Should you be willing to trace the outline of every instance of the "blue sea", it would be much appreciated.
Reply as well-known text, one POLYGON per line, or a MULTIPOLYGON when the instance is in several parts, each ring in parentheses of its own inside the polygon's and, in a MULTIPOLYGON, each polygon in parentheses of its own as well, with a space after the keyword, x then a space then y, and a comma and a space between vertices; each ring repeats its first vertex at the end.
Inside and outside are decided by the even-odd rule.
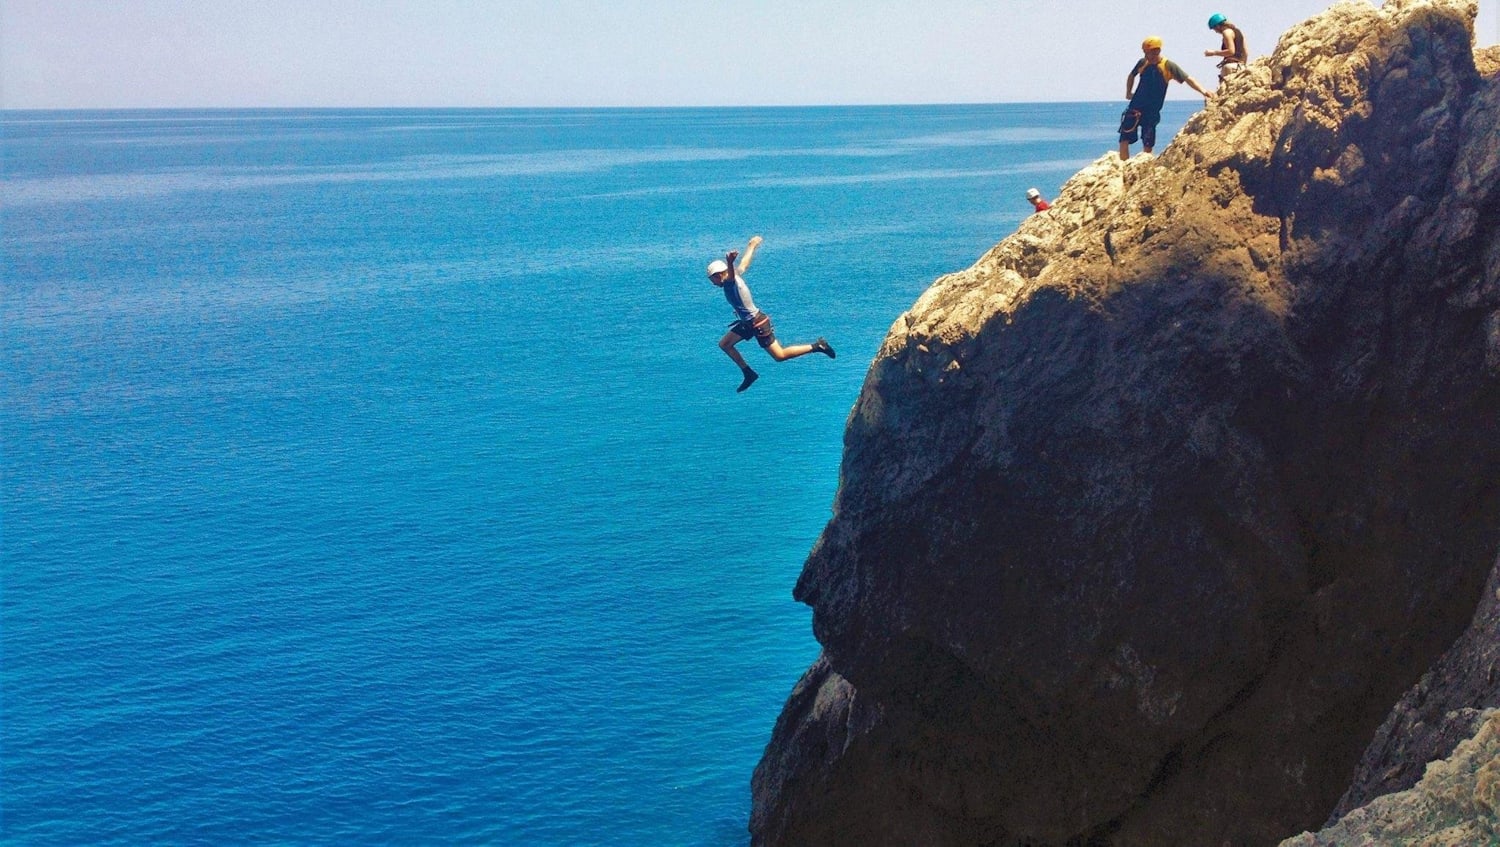
MULTIPOLYGON (((240 110, 0 113, 3 303, 0 681, 0 836, 10 844, 441 843, 537 845, 745 845, 750 777, 789 689, 818 652, 807 611, 789 597, 804 558, 831 512, 845 420, 885 331, 937 275, 965 268, 1021 223, 1029 185, 1051 197, 1075 170, 1113 148, 1119 103, 830 108, 579 110, 240 110), (741 347, 763 376, 748 392, 716 343, 732 316, 703 266, 758 233, 766 240, 746 278, 786 344, 826 336, 840 355, 774 363, 750 342, 741 347)), ((1190 102, 1169 103, 1163 138, 1189 115, 1190 102)))

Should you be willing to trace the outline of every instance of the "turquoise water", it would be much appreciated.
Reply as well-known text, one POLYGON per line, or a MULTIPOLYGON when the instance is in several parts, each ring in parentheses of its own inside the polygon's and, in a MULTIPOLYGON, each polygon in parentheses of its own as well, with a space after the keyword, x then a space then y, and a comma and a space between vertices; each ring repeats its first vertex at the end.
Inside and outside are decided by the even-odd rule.
POLYGON ((938 274, 966 267, 1023 219, 1028 185, 1051 196, 1070 173, 1112 147, 1117 104, 675 110, 3 112, 3 449, 0 834, 18 844, 424 843, 670 845, 745 844, 750 775, 789 688, 817 653, 807 611, 789 598, 803 559, 830 513, 845 418, 886 328, 938 274), (737 396, 738 372, 714 345, 732 315, 702 266, 758 232, 767 238, 748 280, 786 343, 826 335, 841 354, 776 364, 746 344, 762 380, 737 396))

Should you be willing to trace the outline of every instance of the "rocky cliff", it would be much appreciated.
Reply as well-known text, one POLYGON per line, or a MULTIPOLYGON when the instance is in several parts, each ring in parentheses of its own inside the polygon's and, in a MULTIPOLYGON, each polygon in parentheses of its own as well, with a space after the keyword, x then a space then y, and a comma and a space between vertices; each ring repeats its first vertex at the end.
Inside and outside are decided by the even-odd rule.
POLYGON ((1485 710, 1500 708, 1500 562, 1496 563, 1474 621, 1444 657, 1398 702, 1366 750, 1352 784, 1335 809, 1333 821, 1377 797, 1415 786, 1429 762, 1448 757, 1461 741, 1475 734, 1485 719, 1485 710))
POLYGON ((1282 847, 1337 847, 1341 845, 1425 845, 1429 847, 1464 847, 1500 844, 1500 710, 1500 602, 1500 564, 1497 560, 1474 619, 1467 630, 1432 669, 1398 702, 1366 751, 1353 780, 1325 830, 1283 842, 1282 847))
POLYGON ((1500 712, 1490 711, 1480 714, 1477 733, 1472 738, 1459 743, 1451 758, 1429 764, 1420 783, 1409 790, 1383 796, 1356 810, 1316 835, 1306 833, 1282 843, 1281 847, 1349 847, 1353 845, 1391 845, 1395 847, 1483 847, 1500 844, 1500 712))
POLYGON ((1282 843, 1282 847, 1338 847, 1388 845, 1395 847, 1486 847, 1500 843, 1500 711, 1480 713, 1475 736, 1458 744, 1451 758, 1429 764, 1420 783, 1409 790, 1383 796, 1366 806, 1355 810, 1335 824, 1315 835, 1308 833, 1282 843))
POLYGON ((757 844, 1268 845, 1327 819, 1392 705, 1451 647, 1473 617, 1500 539, 1500 80, 1480 73, 1472 47, 1473 0, 1389 0, 1382 9, 1346 1, 1286 34, 1273 54, 1234 76, 1159 157, 1103 158, 1068 182, 1051 211, 1033 217, 968 270, 939 279, 890 330, 850 416, 835 513, 809 558, 794 595, 811 606, 823 654, 792 692, 753 780, 752 836, 757 844))

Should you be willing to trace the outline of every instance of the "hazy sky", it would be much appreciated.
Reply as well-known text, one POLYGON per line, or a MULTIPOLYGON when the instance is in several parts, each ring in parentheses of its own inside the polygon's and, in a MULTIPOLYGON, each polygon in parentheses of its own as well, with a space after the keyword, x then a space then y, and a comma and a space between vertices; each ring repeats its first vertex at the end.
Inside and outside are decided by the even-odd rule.
MULTIPOLYGON (((1245 29, 1252 56, 1265 55, 1288 27, 1330 6, 1329 0, 1249 0, 1236 6, 1115 0, 442 0, 0 0, 0 108, 276 106, 572 106, 834 104, 1100 100, 1123 98, 1124 80, 1146 34, 1163 35, 1166 54, 1206 86, 1215 83, 1213 64, 1201 52, 1219 45, 1205 20, 1218 10, 1245 29)), ((1477 28, 1481 45, 1500 41, 1494 0, 1483 1, 1477 28)))

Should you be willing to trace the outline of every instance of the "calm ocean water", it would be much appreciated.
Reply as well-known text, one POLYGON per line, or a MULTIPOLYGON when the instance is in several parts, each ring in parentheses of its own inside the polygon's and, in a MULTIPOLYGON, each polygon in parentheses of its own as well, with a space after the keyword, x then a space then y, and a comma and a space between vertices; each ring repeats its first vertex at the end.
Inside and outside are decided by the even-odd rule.
MULTIPOLYGON (((15 844, 462 843, 533 845, 734 845, 746 843, 750 775, 790 687, 817 652, 806 611, 789 598, 803 559, 830 513, 845 418, 887 327, 937 275, 966 267, 1024 218, 1028 185, 1052 196, 1068 175, 1112 147, 1118 103, 928 107, 672 110, 3 112, 3 351, 0 684, 0 836, 15 844), (761 382, 737 396, 738 372, 715 346, 731 314, 702 266, 758 232, 767 240, 747 278, 786 343, 826 335, 841 354, 777 364, 745 344, 761 382)), ((1192 105, 1175 102, 1162 131, 1176 130, 1192 105)))

